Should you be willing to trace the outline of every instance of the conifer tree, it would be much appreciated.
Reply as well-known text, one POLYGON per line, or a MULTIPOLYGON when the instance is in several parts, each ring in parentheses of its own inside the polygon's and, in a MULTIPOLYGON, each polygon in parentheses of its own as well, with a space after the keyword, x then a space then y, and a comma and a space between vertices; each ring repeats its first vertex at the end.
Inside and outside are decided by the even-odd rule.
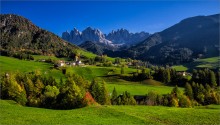
POLYGON ((101 87, 97 81, 95 80, 93 80, 91 84, 90 89, 89 89, 91 94, 95 100, 99 103, 101 103, 102 97, 101 99, 102 90, 101 92, 101 87))
POLYGON ((217 86, 215 74, 213 71, 210 71, 210 83, 212 87, 216 87, 217 86))
POLYGON ((109 95, 108 91, 106 87, 106 83, 103 81, 101 85, 103 86, 101 86, 102 92, 100 96, 101 96, 101 104, 106 105, 110 105, 111 104, 109 95))
POLYGON ((117 92, 115 88, 115 86, 112 93, 112 96, 111 101, 112 105, 116 105, 117 103, 117 99, 118 97, 117 92))
POLYGON ((122 65, 121 70, 121 74, 124 74, 124 67, 122 65))
POLYGON ((171 79, 170 70, 168 69, 165 70, 166 74, 166 80, 165 78, 166 83, 169 83, 171 79))
POLYGON ((181 96, 181 91, 179 89, 177 85, 173 88, 173 89, 171 93, 174 97, 179 98, 180 94, 181 96))
POLYGON ((193 91, 191 85, 188 83, 186 83, 185 88, 185 95, 189 97, 189 99, 191 99, 192 101, 193 97, 193 91))

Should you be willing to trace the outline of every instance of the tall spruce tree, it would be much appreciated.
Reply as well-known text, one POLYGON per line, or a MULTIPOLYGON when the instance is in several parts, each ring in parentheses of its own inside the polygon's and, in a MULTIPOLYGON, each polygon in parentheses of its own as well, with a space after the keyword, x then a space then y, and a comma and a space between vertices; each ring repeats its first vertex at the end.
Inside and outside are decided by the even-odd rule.
POLYGON ((111 104, 109 95, 106 85, 107 84, 103 81, 101 85, 103 86, 101 86, 102 92, 100 96, 101 96, 101 104, 106 105, 110 105, 111 104))
POLYGON ((168 83, 172 80, 171 79, 170 70, 168 69, 165 70, 166 74, 165 72, 166 76, 165 82, 168 83))
POLYGON ((179 98, 180 94, 181 96, 181 91, 179 89, 177 85, 173 88, 173 89, 171 93, 174 97, 179 98))
POLYGON ((124 67, 122 65, 121 70, 121 74, 124 74, 124 67))
POLYGON ((117 97, 118 99, 117 90, 116 92, 115 86, 112 93, 111 101, 112 105, 117 105, 117 97))
POLYGON ((102 97, 101 99, 102 90, 101 92, 101 87, 97 81, 95 80, 92 81, 92 82, 89 90, 91 94, 96 101, 96 102, 101 103, 102 97))
POLYGON ((192 101, 193 97, 193 91, 191 85, 188 83, 186 83, 185 88, 185 95, 188 96, 192 101))
POLYGON ((215 74, 213 71, 210 71, 210 83, 212 87, 216 87, 217 86, 215 74))

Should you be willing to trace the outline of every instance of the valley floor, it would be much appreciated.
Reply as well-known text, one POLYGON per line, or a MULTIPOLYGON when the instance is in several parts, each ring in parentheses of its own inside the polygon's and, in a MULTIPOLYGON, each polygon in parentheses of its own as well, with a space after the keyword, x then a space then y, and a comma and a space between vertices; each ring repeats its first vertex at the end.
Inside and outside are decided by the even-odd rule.
POLYGON ((25 107, 18 105, 13 101, 7 100, 0 100, 0 124, 60 124, 110 124, 135 124, 139 125, 146 124, 160 124, 164 125, 169 124, 200 124, 198 125, 205 124, 209 125, 212 124, 220 124, 220 105, 212 105, 204 107, 205 106, 193 108, 179 108, 159 106, 94 106, 77 109, 69 110, 54 110, 37 108, 29 107, 25 107))

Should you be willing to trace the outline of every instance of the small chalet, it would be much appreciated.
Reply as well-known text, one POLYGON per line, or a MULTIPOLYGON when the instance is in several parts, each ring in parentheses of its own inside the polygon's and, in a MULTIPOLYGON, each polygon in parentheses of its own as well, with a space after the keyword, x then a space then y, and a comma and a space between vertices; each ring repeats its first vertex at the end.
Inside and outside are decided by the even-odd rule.
POLYGON ((75 62, 74 62, 76 66, 83 66, 85 65, 81 62, 80 57, 76 56, 75 57, 75 62))
POLYGON ((177 74, 185 77, 186 76, 192 76, 192 74, 184 71, 182 72, 177 72, 177 74))
POLYGON ((61 67, 65 66, 65 62, 61 60, 59 61, 57 61, 59 62, 53 65, 56 67, 61 67))

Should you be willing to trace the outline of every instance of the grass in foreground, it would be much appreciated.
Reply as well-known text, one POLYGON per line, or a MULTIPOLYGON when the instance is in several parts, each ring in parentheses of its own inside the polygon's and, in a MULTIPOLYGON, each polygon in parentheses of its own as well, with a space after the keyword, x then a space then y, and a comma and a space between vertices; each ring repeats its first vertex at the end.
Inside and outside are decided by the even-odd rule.
POLYGON ((180 108, 157 106, 95 106, 82 108, 78 109, 68 110, 54 110, 37 108, 29 107, 25 107, 18 105, 12 101, 0 100, 0 124, 60 124, 113 124, 111 125, 120 124, 124 125, 131 124, 141 125, 148 124, 159 124, 164 125, 169 124, 208 124, 206 125, 215 124, 220 124, 219 120, 220 116, 219 106, 213 105, 215 106, 192 108, 180 108))

